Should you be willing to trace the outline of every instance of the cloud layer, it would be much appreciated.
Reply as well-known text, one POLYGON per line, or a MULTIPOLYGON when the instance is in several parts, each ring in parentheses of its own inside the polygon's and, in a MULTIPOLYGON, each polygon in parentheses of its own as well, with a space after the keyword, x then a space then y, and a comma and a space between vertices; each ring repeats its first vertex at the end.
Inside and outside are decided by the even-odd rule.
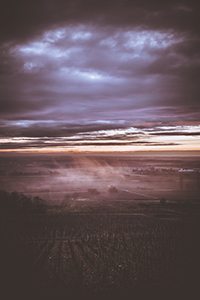
MULTIPOLYGON (((184 141, 175 142, 171 136, 182 136, 184 125, 198 125, 200 118, 199 86, 200 72, 199 5, 197 1, 169 1, 165 4, 155 1, 134 1, 94 1, 29 1, 29 5, 23 0, 16 2, 5 2, 1 11, 0 78, 1 91, 0 98, 0 139, 25 138, 25 142, 2 142, 1 149, 22 148, 32 146, 39 149, 41 145, 54 147, 89 145, 107 145, 153 145, 161 143, 151 140, 149 133, 142 141, 135 139, 135 134, 127 135, 131 128, 144 128, 148 133, 149 127, 156 131, 152 136, 170 137, 163 145, 178 145, 184 141), (115 142, 109 134, 110 130, 125 131, 125 138, 120 135, 115 137, 115 142), (165 131, 165 126, 170 126, 177 132, 165 131), (100 138, 102 130, 106 132, 103 143, 100 138), (163 128, 161 132, 157 130, 158 126, 163 128), (36 142, 27 138, 36 138, 36 142), (181 131, 176 127, 181 125, 181 131), (97 142, 92 139, 96 136, 97 142)), ((184 136, 193 136, 197 150, 196 139, 199 133, 191 129, 184 136)), ((191 141, 191 149, 195 145, 191 141)))

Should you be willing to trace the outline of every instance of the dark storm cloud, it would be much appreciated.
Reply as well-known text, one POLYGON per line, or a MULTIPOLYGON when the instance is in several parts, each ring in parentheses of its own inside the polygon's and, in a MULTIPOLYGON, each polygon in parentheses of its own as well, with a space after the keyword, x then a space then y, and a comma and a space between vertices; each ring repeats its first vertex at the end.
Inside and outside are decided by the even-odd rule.
MULTIPOLYGON (((119 123, 109 123, 111 124, 101 122, 88 124, 69 123, 56 121, 49 121, 45 122, 45 121, 41 122, 27 121, 19 120, 21 121, 8 122, 4 122, 4 121, 0 123, 0 137, 6 136, 11 137, 16 137, 14 136, 23 137, 43 137, 43 138, 47 137, 48 139, 52 138, 61 137, 70 137, 80 133, 84 135, 84 133, 88 133, 88 134, 103 130, 110 130, 119 128, 119 123)), ((121 124, 120 127, 124 127, 121 124)), ((81 135, 79 139, 82 139, 81 135)))
POLYGON ((183 132, 185 133, 181 132, 165 132, 159 133, 161 132, 157 133, 159 132, 155 133, 152 133, 152 135, 165 136, 200 136, 200 132, 183 132))
POLYGON ((180 1, 174 0, 170 0, 163 2, 156 0, 147 1, 117 0, 103 0, 99 1, 87 0, 53 0, 49 1, 43 0, 21 0, 17 1, 11 0, 2 0, 1 4, 0 27, 0 35, 3 40, 14 39, 23 39, 39 33, 47 28, 68 22, 81 23, 89 21, 102 24, 110 24, 116 26, 143 26, 155 29, 165 29, 172 28, 181 31, 191 31, 195 33, 199 31, 199 1, 195 0, 184 0, 180 1))
MULTIPOLYGON (((4 78, 4 85, 1 106, 1 113, 8 116, 16 111, 17 116, 21 110, 21 119, 30 109, 29 120, 36 114, 40 119, 40 111, 43 119, 72 118, 82 118, 87 114, 93 115, 95 119, 102 118, 115 118, 118 112, 133 115, 133 111, 143 109, 142 115, 144 115, 144 108, 156 110, 171 104, 173 109, 175 104, 182 104, 188 107, 188 103, 182 100, 184 96, 181 92, 182 88, 180 81, 181 75, 177 75, 178 69, 180 74, 183 68, 190 69, 187 65, 187 58, 180 57, 174 51, 173 45, 179 43, 179 38, 170 33, 160 33, 136 30, 121 31, 116 29, 109 32, 106 28, 96 28, 88 26, 73 26, 68 28, 49 31, 36 40, 25 44, 14 46, 9 50, 11 58, 16 60, 18 68, 15 72, 10 71, 10 77, 4 78), (11 87, 9 79, 13 81, 11 87), (176 61, 176 70, 173 69, 176 61)), ((190 107, 196 104, 198 99, 194 96, 190 101, 190 107)))
MULTIPOLYGON (((183 124, 198 122, 200 118, 199 86, 200 72, 200 6, 198 1, 174 1, 170 0, 165 3, 157 0, 151 1, 134 1, 128 0, 104 1, 80 0, 70 1, 58 0, 12 1, 6 0, 1 4, 0 17, 0 116, 1 120, 0 137, 34 137, 42 139, 33 147, 40 147, 42 140, 60 137, 70 137, 76 139, 75 146, 81 141, 86 145, 95 145, 94 138, 104 140, 109 146, 109 140, 117 139, 125 144, 137 143, 134 132, 128 133, 129 128, 154 128, 158 125, 163 126, 179 123, 183 124), (125 129, 125 133, 110 134, 109 130, 125 129)), ((155 137, 160 134, 168 136, 168 133, 152 132, 155 137)), ((62 142, 56 142, 49 146, 62 146, 62 142)), ((196 132, 183 135, 198 136, 196 132)), ((139 140, 144 133, 141 131, 138 135, 139 140)), ((179 135, 178 129, 171 136, 179 135)), ((5 143, 3 147, 15 147, 5 143)))
POLYGON ((101 146, 105 147, 110 146, 122 146, 120 147, 127 146, 156 146, 171 146, 180 145, 177 143, 164 143, 166 142, 160 143, 150 142, 146 141, 134 142, 94 142, 86 142, 82 143, 76 142, 70 143, 66 142, 54 143, 49 142, 47 143, 46 144, 44 140, 40 140, 36 141, 27 141, 23 143, 21 142, 15 143, 11 142, 2 144, 0 146, 0 150, 10 149, 14 150, 19 149, 33 149, 37 150, 38 148, 43 149, 51 148, 51 147, 55 149, 60 147, 64 149, 67 148, 71 148, 79 146, 89 146, 91 147, 96 146, 101 147, 101 146))

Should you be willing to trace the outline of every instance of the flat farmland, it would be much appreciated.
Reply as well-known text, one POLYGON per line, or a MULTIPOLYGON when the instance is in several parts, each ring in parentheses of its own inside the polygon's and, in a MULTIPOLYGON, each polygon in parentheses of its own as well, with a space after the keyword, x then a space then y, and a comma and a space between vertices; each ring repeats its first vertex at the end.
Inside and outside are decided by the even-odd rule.
POLYGON ((192 294, 198 287, 199 263, 199 219, 200 215, 199 204, 143 204, 137 205, 124 202, 124 206, 110 201, 110 203, 99 202, 95 209, 89 209, 90 203, 84 213, 82 207, 77 207, 76 212, 65 210, 61 211, 58 206, 50 207, 45 214, 25 214, 21 215, 9 214, 1 216, 1 264, 2 286, 9 297, 13 292, 23 298, 44 299, 65 299, 70 295, 70 299, 85 295, 94 297, 122 295, 126 292, 129 296, 149 294, 163 296, 182 295, 186 293, 192 294), (109 204, 111 208, 109 213, 109 204))
POLYGON ((13 155, 0 154, 0 182, 2 190, 23 192, 27 195, 35 196, 38 195, 50 203, 53 201, 59 203, 70 193, 76 193, 78 198, 83 199, 95 200, 93 195, 87 195, 88 189, 95 188, 100 192, 98 199, 139 200, 143 199, 148 200, 160 200, 161 196, 171 201, 199 201, 200 189, 200 160, 199 156, 158 156, 154 155, 138 156, 121 154, 105 155, 95 155, 89 154, 85 155, 73 154, 51 155, 43 154, 11 154, 13 155), (115 186, 120 193, 112 195, 107 193, 110 186, 115 186))
POLYGON ((161 299, 179 299, 185 295, 188 299, 197 294, 200 274, 199 254, 200 218, 200 156, 157 155, 91 154, 14 154, 1 154, 0 159, 0 235, 1 241, 0 256, 2 292, 10 299, 17 297, 21 299, 80 299, 85 296, 95 299, 100 298, 114 299, 118 296, 134 299, 151 297, 161 299))

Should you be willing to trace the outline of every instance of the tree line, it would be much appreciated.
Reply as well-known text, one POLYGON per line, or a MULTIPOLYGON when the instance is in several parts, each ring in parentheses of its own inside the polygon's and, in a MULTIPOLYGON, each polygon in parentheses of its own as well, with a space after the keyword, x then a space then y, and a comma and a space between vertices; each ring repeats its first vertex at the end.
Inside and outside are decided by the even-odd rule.
POLYGON ((0 213, 25 213, 23 212, 30 213, 45 213, 46 211, 47 206, 45 200, 41 198, 38 196, 31 197, 19 192, 15 191, 10 193, 3 190, 0 190, 0 213))

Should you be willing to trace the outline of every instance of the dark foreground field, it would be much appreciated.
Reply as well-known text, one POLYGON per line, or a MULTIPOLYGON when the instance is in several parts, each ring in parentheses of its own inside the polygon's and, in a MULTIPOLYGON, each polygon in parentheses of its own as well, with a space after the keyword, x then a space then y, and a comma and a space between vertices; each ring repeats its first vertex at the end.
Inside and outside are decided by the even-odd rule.
POLYGON ((200 228, 200 157, 192 154, 188 156, 168 155, 110 155, 84 155, 66 154, 58 155, 42 154, 1 154, 0 159, 0 237, 1 244, 0 252, 1 292, 3 299, 81 299, 85 296, 95 299, 115 299, 120 298, 141 299, 197 299, 199 295, 200 266, 199 261, 200 248, 199 244, 200 228))
POLYGON ((199 204, 185 203, 180 204, 174 203, 162 205, 158 203, 150 204, 129 204, 128 214, 121 203, 121 206, 114 205, 112 201, 105 204, 98 204, 98 209, 82 212, 78 210, 74 212, 66 211, 56 207, 49 207, 45 214, 1 214, 1 282, 4 299, 81 299, 90 295, 92 299, 103 298, 115 299, 114 297, 137 299, 141 298, 178 299, 197 299, 199 292, 199 255, 200 251, 199 240, 200 226, 199 221, 200 213, 199 204), (115 212, 108 213, 109 204, 114 208, 115 212))

